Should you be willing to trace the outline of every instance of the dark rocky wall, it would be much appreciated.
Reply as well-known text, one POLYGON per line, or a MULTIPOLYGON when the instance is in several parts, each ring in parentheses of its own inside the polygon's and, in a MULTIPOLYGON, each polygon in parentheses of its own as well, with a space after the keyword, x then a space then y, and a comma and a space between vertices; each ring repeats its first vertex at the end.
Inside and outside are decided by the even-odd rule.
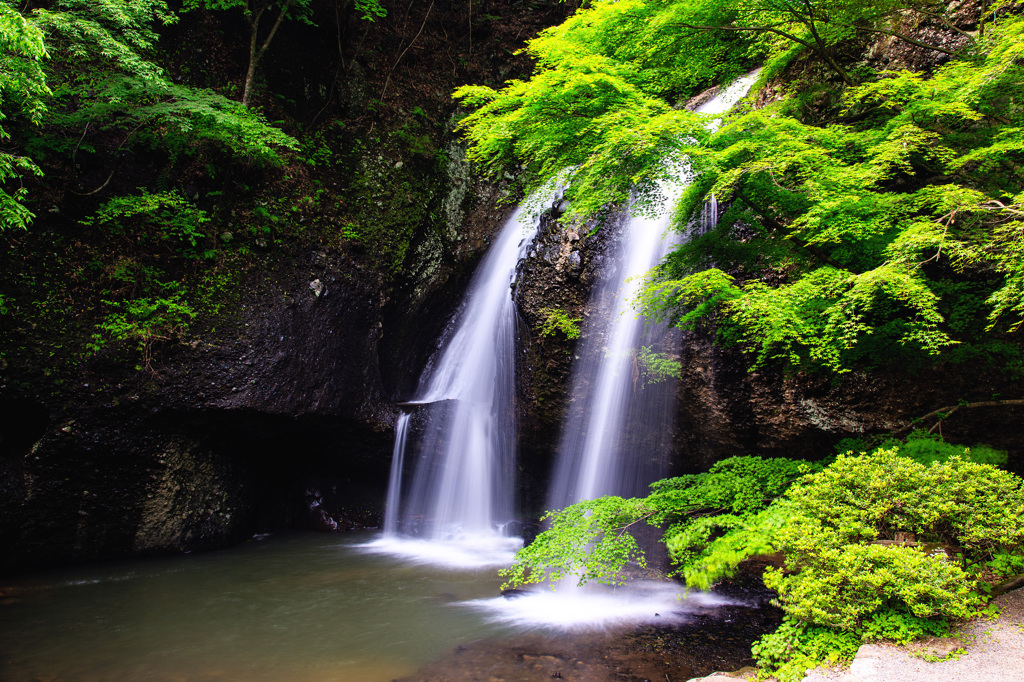
POLYGON ((541 511, 563 419, 567 410, 574 352, 580 339, 570 340, 561 331, 542 336, 541 329, 551 310, 556 310, 573 319, 583 320, 587 317, 590 292, 608 258, 608 248, 619 226, 612 224, 593 232, 594 223, 563 227, 555 216, 543 216, 534 246, 518 268, 514 295, 522 322, 520 335, 522 351, 517 367, 518 417, 520 446, 522 503, 527 515, 536 515, 541 511))
MULTIPOLYGON (((817 459, 830 454, 840 440, 890 432, 907 433, 918 419, 937 409, 967 402, 991 400, 994 394, 1012 398, 1019 394, 1019 383, 996 367, 962 364, 911 372, 896 368, 866 372, 852 372, 838 377, 822 374, 787 374, 776 368, 750 372, 750 361, 736 348, 724 349, 713 344, 707 335, 693 333, 685 334, 682 355, 684 368, 678 395, 677 472, 700 472, 724 457, 747 454, 817 459)), ((969 445, 981 443, 1009 451, 1009 469, 1024 472, 1024 443, 1021 439, 1024 411, 1023 407, 983 407, 960 410, 942 423, 942 434, 947 441, 969 445)), ((928 420, 923 428, 931 428, 936 421, 928 420)))
MULTIPOLYGON (((43 210, 18 248, 0 251, 0 272, 14 276, 1 289, 20 310, 0 317, 0 557, 0 573, 135 553, 191 551, 221 547, 255 532, 296 525, 324 530, 377 524, 383 503, 392 442, 393 402, 410 394, 481 255, 508 211, 509 181, 485 182, 475 175, 452 128, 460 115, 449 93, 461 83, 496 83, 527 73, 530 58, 514 54, 537 31, 564 18, 575 3, 496 2, 390 6, 388 16, 369 25, 345 7, 314 2, 315 25, 285 22, 260 67, 255 105, 323 155, 315 165, 294 161, 280 174, 226 165, 213 176, 201 163, 165 169, 160 158, 126 157, 105 193, 85 200, 56 186, 32 191, 60 203, 59 210, 43 210), (102 285, 88 281, 74 222, 114 193, 170 183, 192 196, 230 204, 212 212, 214 234, 246 244, 253 254, 227 264, 231 290, 181 338, 156 345, 151 368, 134 369, 139 357, 131 346, 110 344, 95 356, 83 349, 98 320, 102 285), (267 238, 249 239, 254 204, 266 206, 284 196, 312 196, 315 191, 331 214, 304 216, 305 225, 276 225, 267 238), (341 231, 349 219, 388 240, 386 244, 342 238, 341 231), (78 273, 67 287, 68 269, 78 273)), ((162 40, 168 72, 188 84, 231 90, 245 72, 246 30, 237 12, 189 12, 162 40)), ((81 171, 89 182, 108 172, 99 166, 81 171)), ((68 174, 51 172, 55 184, 68 174)))

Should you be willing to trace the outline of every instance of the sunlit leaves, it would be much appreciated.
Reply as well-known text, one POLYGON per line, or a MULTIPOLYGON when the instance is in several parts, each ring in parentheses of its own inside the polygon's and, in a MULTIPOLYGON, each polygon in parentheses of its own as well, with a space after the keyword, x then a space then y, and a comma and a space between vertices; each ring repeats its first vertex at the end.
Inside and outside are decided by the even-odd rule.
MULTIPOLYGON (((32 16, 55 47, 55 62, 50 73, 56 101, 47 120, 51 125, 88 131, 102 128, 127 130, 126 142, 136 134, 146 134, 170 148, 174 154, 191 151, 199 143, 221 144, 240 156, 277 162, 280 148, 296 148, 296 140, 270 125, 259 115, 220 94, 173 83, 153 59, 158 27, 178 20, 163 0, 128 2, 124 0, 60 0, 52 10, 37 10, 32 16)), ((47 138, 30 141, 30 145, 44 149, 50 142, 47 138)))
POLYGON ((778 515, 758 516, 801 475, 820 469, 818 465, 796 460, 735 457, 718 462, 706 473, 678 477, 654 483, 650 496, 632 500, 612 496, 580 502, 546 516, 550 528, 517 554, 515 564, 503 573, 508 587, 571 578, 580 583, 591 581, 614 584, 621 581, 621 571, 632 561, 643 562, 643 555, 632 533, 638 525, 667 526, 664 538, 679 568, 695 586, 706 586, 733 572, 741 560, 768 547, 765 537, 754 538, 749 529, 756 526, 764 531, 778 523, 778 515), (729 540, 714 542, 714 550, 710 550, 709 539, 721 536, 724 530, 729 540))
POLYGON ((684 196, 684 219, 696 221, 709 194, 733 203, 714 237, 702 237, 656 273, 645 299, 654 314, 671 318, 669 293, 678 291, 676 320, 687 326, 714 315, 723 339, 741 341, 756 357, 755 367, 774 360, 793 366, 822 366, 841 373, 860 363, 896 362, 914 355, 934 355, 962 340, 979 337, 984 329, 957 329, 958 339, 939 311, 959 311, 950 284, 961 276, 989 283, 989 331, 1019 329, 1024 318, 1021 192, 1024 187, 1024 146, 1018 133, 1024 124, 1024 68, 1018 63, 1024 20, 1014 18, 994 27, 976 53, 942 67, 932 76, 898 71, 846 92, 842 121, 823 126, 803 122, 785 102, 729 121, 700 152, 692 154, 692 164, 702 175, 698 190, 684 196), (735 259, 718 263, 715 278, 686 269, 700 264, 694 256, 702 242, 735 259), (723 279, 723 269, 735 273, 766 271, 773 281, 723 279), (745 241, 745 249, 722 249, 731 229, 745 241))
POLYGON ((63 58, 80 61, 80 67, 87 63, 97 63, 107 70, 125 72, 146 80, 159 81, 163 76, 163 70, 148 58, 146 53, 152 49, 158 39, 154 24, 174 24, 178 17, 169 10, 164 0, 58 0, 52 10, 38 9, 32 15, 34 21, 49 34, 49 43, 64 53, 63 58))
MULTIPOLYGON (((31 122, 38 124, 46 110, 45 100, 49 93, 41 62, 48 56, 44 45, 42 32, 7 2, 0 2, 0 123, 17 115, 25 116, 31 122)), ((13 228, 25 229, 34 216, 23 203, 27 193, 23 186, 10 189, 0 189, 0 231, 13 228)), ((42 172, 29 157, 0 150, 0 186, 26 175, 38 175, 42 172)), ((6 142, 10 137, 6 129, 0 128, 0 142, 6 142)))

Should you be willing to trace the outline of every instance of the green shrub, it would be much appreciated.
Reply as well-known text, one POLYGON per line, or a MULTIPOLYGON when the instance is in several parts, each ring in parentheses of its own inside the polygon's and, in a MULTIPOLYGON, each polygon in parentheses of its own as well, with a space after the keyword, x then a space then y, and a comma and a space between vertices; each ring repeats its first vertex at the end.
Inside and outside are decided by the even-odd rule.
POLYGON ((905 439, 885 438, 880 436, 842 439, 836 446, 835 453, 840 454, 874 452, 880 449, 896 449, 899 455, 909 458, 926 465, 938 462, 944 462, 952 457, 957 456, 968 461, 997 466, 1006 465, 1008 453, 983 444, 968 446, 946 443, 940 435, 921 430, 913 430, 905 439))
POLYGON ((781 682, 795 682, 802 680, 807 669, 823 664, 833 664, 853 659, 862 641, 856 634, 821 626, 815 626, 791 617, 786 617, 778 629, 759 638, 752 647, 752 653, 759 665, 768 671, 781 682))
POLYGON ((682 370, 682 362, 678 359, 664 353, 653 352, 649 346, 643 346, 637 356, 637 361, 644 374, 646 384, 655 384, 673 378, 680 378, 682 370))
POLYGON ((570 340, 576 339, 580 336, 581 332, 579 324, 583 320, 580 318, 572 318, 565 312, 561 310, 553 308, 546 308, 539 311, 539 314, 545 316, 540 325, 540 336, 545 337, 554 335, 560 333, 570 340))
MULTIPOLYGON (((755 555, 781 553, 785 558, 784 568, 765 571, 765 584, 776 591, 786 618, 779 630, 761 638, 753 650, 762 668, 783 680, 798 680, 809 666, 852 658, 861 640, 909 641, 921 636, 945 634, 951 623, 977 615, 985 603, 976 575, 1011 576, 1024 569, 1024 492, 1021 479, 992 465, 965 460, 962 447, 941 445, 953 449, 926 465, 900 452, 898 446, 859 455, 842 455, 830 464, 740 456, 718 462, 708 473, 683 476, 654 483, 651 494, 642 499, 602 498, 583 502, 550 514, 551 527, 518 553, 514 565, 504 573, 510 586, 566 576, 614 583, 629 560, 643 562, 643 554, 628 530, 640 522, 659 527, 677 571, 692 588, 705 589, 734 572, 739 563, 755 555)), ((916 438, 933 448, 934 439, 916 438)))
POLYGON ((143 361, 135 369, 152 369, 153 348, 156 341, 166 341, 185 333, 197 313, 176 291, 164 297, 156 298, 140 298, 124 301, 103 301, 114 309, 96 326, 101 333, 94 334, 89 347, 92 352, 98 352, 104 345, 107 338, 135 343, 143 361))
POLYGON ((905 608, 887 608, 876 612, 864 620, 860 630, 861 638, 866 641, 887 641, 905 645, 915 640, 928 636, 942 637, 948 634, 950 630, 950 622, 944 618, 929 618, 915 615, 905 608))
POLYGON ((86 225, 100 228, 113 236, 129 238, 135 242, 165 242, 180 250, 191 253, 206 236, 205 225, 211 221, 206 213, 175 191, 151 193, 142 188, 141 194, 132 196, 116 196, 104 204, 93 216, 82 221, 86 225))

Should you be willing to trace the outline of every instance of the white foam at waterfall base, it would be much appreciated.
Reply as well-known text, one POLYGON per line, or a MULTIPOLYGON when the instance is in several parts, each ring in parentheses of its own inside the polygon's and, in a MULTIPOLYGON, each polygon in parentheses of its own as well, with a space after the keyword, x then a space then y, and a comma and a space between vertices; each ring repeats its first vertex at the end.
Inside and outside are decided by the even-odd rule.
POLYGON ((685 622, 696 610, 738 603, 713 594, 686 591, 685 587, 666 581, 636 581, 624 586, 611 587, 602 585, 559 585, 555 590, 541 588, 507 596, 463 602, 458 605, 482 612, 489 621, 531 629, 545 629, 569 631, 598 630, 649 624, 666 625, 685 622))
POLYGON ((421 539, 407 536, 385 535, 368 543, 356 547, 364 552, 391 556, 416 564, 466 570, 505 567, 512 563, 514 555, 523 545, 522 539, 517 537, 504 537, 493 534, 464 534, 459 536, 445 539, 421 539))

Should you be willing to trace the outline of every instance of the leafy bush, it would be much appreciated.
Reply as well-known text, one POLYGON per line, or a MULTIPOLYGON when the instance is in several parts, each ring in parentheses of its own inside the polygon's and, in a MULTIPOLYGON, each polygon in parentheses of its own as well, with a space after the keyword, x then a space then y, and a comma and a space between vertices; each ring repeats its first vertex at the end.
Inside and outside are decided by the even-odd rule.
POLYGON ((640 522, 656 527, 667 526, 664 537, 679 570, 691 584, 708 585, 732 573, 743 559, 769 548, 755 539, 749 529, 759 527, 755 519, 769 529, 775 517, 761 513, 800 476, 821 466, 800 460, 735 457, 716 463, 709 472, 663 480, 652 485, 653 494, 641 499, 606 497, 580 502, 544 516, 550 527, 517 554, 514 564, 503 572, 507 587, 577 576, 579 581, 620 582, 620 573, 630 561, 643 562, 643 553, 628 530, 640 522))
POLYGON ((93 216, 82 220, 83 224, 102 228, 112 235, 126 237, 133 241, 168 242, 179 249, 194 249, 206 236, 203 228, 210 220, 204 211, 196 207, 175 190, 153 194, 142 188, 140 196, 117 196, 108 201, 93 216))
POLYGON ((797 682, 803 679, 806 670, 821 664, 832 664, 853 659, 862 641, 856 634, 821 626, 815 626, 788 616, 776 631, 761 637, 752 647, 752 652, 759 665, 768 671, 781 682, 797 682))
POLYGON ((874 452, 880 449, 895 449, 900 456, 907 457, 925 465, 937 462, 944 462, 953 457, 959 457, 967 461, 996 466, 1004 465, 1008 458, 1008 453, 982 444, 973 445, 969 447, 945 442, 941 436, 921 430, 914 430, 905 439, 876 437, 844 439, 837 444, 835 452, 839 454, 874 452))
MULTIPOLYGON (((180 293, 172 293, 165 297, 159 298, 141 298, 125 301, 103 301, 115 309, 96 327, 111 339, 135 343, 143 362, 135 368, 152 370, 153 347, 156 342, 169 340, 184 333, 197 313, 187 302, 183 300, 180 293)), ((94 353, 104 346, 104 335, 95 334, 91 346, 94 353)))
POLYGON ((581 332, 579 325, 581 318, 570 318, 566 312, 553 308, 546 308, 539 311, 541 315, 545 316, 540 326, 540 336, 545 337, 560 333, 570 340, 576 339, 580 336, 581 332))
POLYGON ((722 342, 739 343, 755 357, 754 367, 774 363, 844 372, 852 368, 925 362, 929 355, 951 354, 956 345, 970 344, 976 353, 958 353, 955 358, 994 352, 985 341, 1020 328, 1024 306, 1024 223, 1021 219, 1024 185, 1012 170, 1020 161, 1019 129, 1024 115, 1020 97, 1024 20, 1017 15, 995 23, 973 51, 927 74, 897 70, 878 75, 875 81, 830 94, 839 106, 826 110, 795 97, 761 109, 739 112, 702 149, 690 151, 692 167, 703 176, 683 200, 684 221, 697 219, 709 194, 731 205, 713 236, 695 239, 659 270, 643 298, 653 314, 687 325, 714 319, 722 342), (810 109, 826 117, 824 122, 808 115, 810 109), (998 119, 995 129, 980 123, 998 119))
POLYGON ((796 680, 814 664, 850 659, 863 640, 908 641, 925 634, 943 634, 953 622, 973 616, 985 603, 972 572, 1003 576, 1024 569, 1024 492, 1021 479, 992 465, 965 460, 962 448, 947 446, 956 450, 925 464, 900 453, 897 447, 877 449, 869 454, 840 456, 828 466, 792 460, 737 457, 718 462, 709 472, 659 481, 645 499, 602 498, 583 502, 549 514, 550 528, 517 554, 515 563, 504 574, 510 586, 573 575, 580 581, 617 582, 628 561, 643 562, 643 554, 629 531, 638 522, 663 528, 663 538, 677 569, 690 587, 705 589, 732 573, 740 562, 756 555, 782 553, 785 567, 766 569, 765 584, 775 590, 786 617, 779 630, 761 638, 753 650, 761 665, 781 680, 796 680))
POLYGON ((655 384, 673 378, 679 378, 682 371, 682 362, 678 359, 666 354, 653 351, 650 346, 642 346, 637 355, 637 363, 642 370, 647 384, 655 384))
POLYGON ((915 615, 905 608, 885 608, 872 614, 864 620, 859 631, 861 638, 866 641, 888 641, 905 645, 915 640, 928 636, 941 637, 947 635, 950 630, 950 622, 944 618, 929 618, 915 615))

